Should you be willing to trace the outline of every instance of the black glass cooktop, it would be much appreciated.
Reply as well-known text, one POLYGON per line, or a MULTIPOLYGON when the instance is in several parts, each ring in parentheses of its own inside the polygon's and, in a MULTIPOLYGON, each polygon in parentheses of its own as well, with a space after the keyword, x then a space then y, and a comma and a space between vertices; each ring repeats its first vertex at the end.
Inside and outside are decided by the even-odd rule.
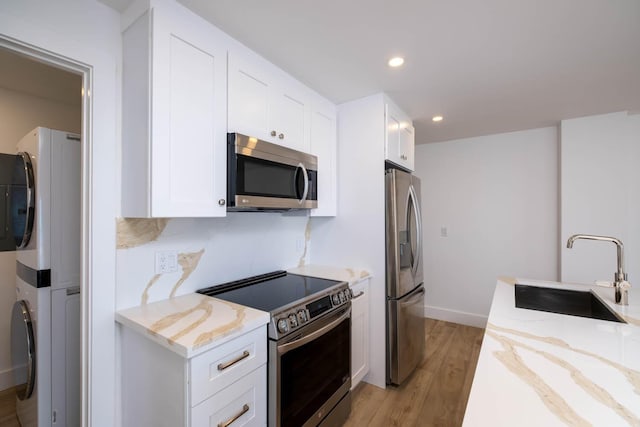
POLYGON ((330 280, 290 274, 284 271, 275 272, 201 289, 196 292, 264 311, 272 312, 290 304, 304 299, 314 294, 335 286, 341 282, 330 280))

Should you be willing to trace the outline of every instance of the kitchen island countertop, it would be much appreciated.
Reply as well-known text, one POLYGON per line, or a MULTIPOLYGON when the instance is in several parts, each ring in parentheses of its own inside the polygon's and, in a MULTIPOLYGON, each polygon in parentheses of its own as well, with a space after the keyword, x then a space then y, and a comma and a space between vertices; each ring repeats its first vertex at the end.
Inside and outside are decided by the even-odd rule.
POLYGON ((497 283, 463 423, 463 427, 482 426, 640 426, 640 292, 632 288, 629 292, 629 306, 614 305, 614 289, 595 286, 503 278, 497 283), (526 285, 579 290, 592 290, 628 324, 515 308, 514 287, 516 283, 526 285))
POLYGON ((116 321, 132 329, 167 348, 186 358, 190 358, 228 341, 236 337, 268 323, 270 319, 269 313, 199 294, 194 293, 118 311, 116 315, 116 321))

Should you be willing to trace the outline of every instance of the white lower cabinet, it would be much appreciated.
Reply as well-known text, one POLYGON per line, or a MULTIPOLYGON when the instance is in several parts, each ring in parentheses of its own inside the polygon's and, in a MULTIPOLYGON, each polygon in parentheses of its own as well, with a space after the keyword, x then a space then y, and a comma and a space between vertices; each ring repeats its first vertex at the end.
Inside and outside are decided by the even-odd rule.
POLYGON ((267 345, 266 326, 261 326, 194 357, 187 359, 126 327, 121 328, 122 356, 122 423, 123 427, 155 426, 177 427, 228 426, 266 426, 267 383, 267 345))
POLYGON ((370 291, 369 293, 370 282, 368 278, 351 285, 351 289, 353 296, 351 301, 352 305, 352 342, 351 346, 352 354, 351 364, 352 386, 353 390, 357 385, 369 371, 369 309, 370 291))
POLYGON ((263 426, 266 422, 266 387, 266 374, 263 369, 256 369, 198 405, 191 409, 191 425, 195 427, 204 426, 227 426, 231 427, 248 426, 263 426))

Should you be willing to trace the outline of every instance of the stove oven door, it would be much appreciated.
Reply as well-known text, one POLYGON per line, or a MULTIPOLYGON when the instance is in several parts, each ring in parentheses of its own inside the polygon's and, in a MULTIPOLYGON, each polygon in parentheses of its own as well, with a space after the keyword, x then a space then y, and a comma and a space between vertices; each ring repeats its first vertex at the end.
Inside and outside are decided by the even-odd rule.
POLYGON ((278 341, 270 341, 269 374, 269 426, 275 427, 331 425, 341 425, 333 420, 345 420, 350 411, 350 397, 349 392, 351 385, 350 360, 351 356, 351 308, 349 303, 346 307, 320 319, 315 320, 299 331, 278 341))

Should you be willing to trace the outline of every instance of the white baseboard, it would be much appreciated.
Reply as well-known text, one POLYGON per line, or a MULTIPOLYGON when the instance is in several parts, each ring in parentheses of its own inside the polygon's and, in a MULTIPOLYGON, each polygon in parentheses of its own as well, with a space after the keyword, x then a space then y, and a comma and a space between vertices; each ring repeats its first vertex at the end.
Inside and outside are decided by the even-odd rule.
POLYGON ((14 382, 13 369, 8 369, 0 371, 0 391, 8 389, 14 386, 14 382))
POLYGON ((424 309, 424 313, 425 317, 471 326, 481 328, 485 328, 489 316, 484 316, 476 314, 463 312, 439 307, 425 306, 424 309))

